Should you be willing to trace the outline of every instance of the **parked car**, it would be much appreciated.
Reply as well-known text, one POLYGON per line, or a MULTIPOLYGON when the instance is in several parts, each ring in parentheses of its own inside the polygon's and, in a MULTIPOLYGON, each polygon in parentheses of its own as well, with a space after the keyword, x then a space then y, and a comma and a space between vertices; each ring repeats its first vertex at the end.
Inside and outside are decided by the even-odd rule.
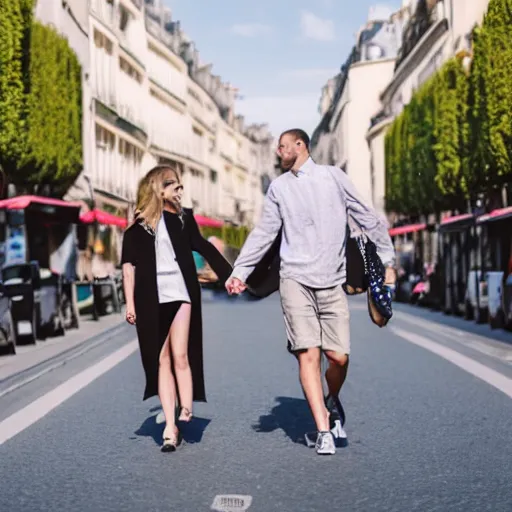
POLYGON ((2 351, 7 350, 7 354, 16 354, 16 335, 11 310, 11 300, 7 294, 3 283, 0 283, 0 348, 2 351))
POLYGON ((7 294, 11 301, 11 311, 14 322, 16 337, 18 341, 25 341, 31 343, 36 343, 37 338, 41 336, 40 321, 41 323, 40 292, 41 285, 40 282, 39 267, 37 262, 32 262, 28 263, 7 265, 2 268, 2 280, 7 294))

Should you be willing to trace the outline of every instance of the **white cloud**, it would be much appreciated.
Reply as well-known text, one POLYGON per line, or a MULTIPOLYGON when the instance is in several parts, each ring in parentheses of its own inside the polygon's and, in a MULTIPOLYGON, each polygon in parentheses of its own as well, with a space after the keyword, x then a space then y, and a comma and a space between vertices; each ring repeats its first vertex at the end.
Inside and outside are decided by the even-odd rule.
POLYGON ((324 19, 317 16, 309 11, 302 10, 301 13, 301 17, 300 24, 303 35, 308 38, 319 41, 333 41, 335 38, 335 28, 332 20, 324 19))
POLYGON ((291 128, 302 128, 311 136, 313 131, 320 121, 320 116, 318 112, 319 93, 313 94, 290 96, 281 96, 249 97, 243 100, 238 101, 237 106, 237 112, 245 116, 246 121, 250 123, 267 123, 275 138, 284 131, 291 128))
POLYGON ((374 6, 370 7, 369 14, 369 20, 388 20, 392 14, 395 10, 394 8, 386 4, 377 4, 374 6))
POLYGON ((256 37, 262 35, 267 34, 271 31, 271 27, 268 25, 256 23, 248 23, 246 24, 236 24, 231 27, 231 31, 235 34, 245 37, 256 37))

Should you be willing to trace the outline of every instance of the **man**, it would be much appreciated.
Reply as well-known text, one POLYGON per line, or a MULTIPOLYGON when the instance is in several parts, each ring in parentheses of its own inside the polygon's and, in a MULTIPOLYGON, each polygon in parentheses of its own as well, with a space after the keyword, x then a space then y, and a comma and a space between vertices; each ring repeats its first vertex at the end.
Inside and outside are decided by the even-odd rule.
POLYGON ((325 375, 330 395, 335 404, 347 374, 350 349, 348 304, 342 285, 345 281, 345 246, 348 216, 359 225, 376 245, 380 257, 386 267, 386 282, 394 283, 394 249, 384 221, 379 218, 375 211, 366 205, 345 173, 338 168, 316 164, 309 155, 309 137, 303 130, 293 129, 283 133, 279 139, 278 152, 285 172, 271 183, 266 196, 260 222, 247 239, 234 265, 234 269, 225 286, 229 294, 239 294, 246 289, 248 279, 280 236, 280 276, 279 287, 289 349, 298 359, 300 381, 317 427, 316 449, 318 454, 335 454, 335 443, 329 428, 329 412, 324 401, 320 370, 321 350, 330 362, 325 375))

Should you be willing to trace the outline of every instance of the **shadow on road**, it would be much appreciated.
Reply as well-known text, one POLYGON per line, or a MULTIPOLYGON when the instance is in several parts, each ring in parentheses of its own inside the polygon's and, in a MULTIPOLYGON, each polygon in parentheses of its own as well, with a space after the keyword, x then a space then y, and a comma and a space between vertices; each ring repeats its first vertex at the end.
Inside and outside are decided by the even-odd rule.
POLYGON ((269 414, 260 416, 258 423, 252 427, 256 432, 263 433, 269 433, 279 429, 283 430, 287 437, 289 437, 294 443, 305 444, 304 436, 306 432, 315 431, 316 429, 309 407, 305 399, 292 398, 288 397, 276 397, 277 404, 272 409, 269 414))
MULTIPOLYGON (((189 444, 199 443, 202 439, 204 433, 211 420, 209 419, 198 417, 194 417, 189 423, 178 422, 178 427, 182 434, 184 440, 189 444)), ((135 433, 135 435, 143 437, 152 437, 156 444, 161 445, 163 432, 166 423, 156 424, 156 415, 150 415, 135 433)), ((154 408, 150 412, 154 412, 160 408, 154 408)))

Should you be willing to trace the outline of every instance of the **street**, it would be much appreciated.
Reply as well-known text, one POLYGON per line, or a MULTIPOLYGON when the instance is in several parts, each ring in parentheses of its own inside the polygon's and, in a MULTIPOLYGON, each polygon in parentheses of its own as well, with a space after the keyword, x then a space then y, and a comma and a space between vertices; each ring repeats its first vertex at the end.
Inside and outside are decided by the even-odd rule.
POLYGON ((127 325, 117 330, 115 336, 0 398, 0 511, 208 511, 217 495, 251 496, 249 512, 354 511, 512 511, 512 345, 505 342, 509 334, 497 334, 502 340, 485 337, 471 323, 397 304, 394 318, 384 330, 372 325, 363 299, 351 298, 352 353, 348 379, 341 396, 347 415, 348 446, 338 448, 335 457, 321 457, 304 445, 304 432, 315 429, 299 384, 296 360, 287 353, 278 294, 261 302, 224 298, 203 301, 205 364, 208 404, 195 404, 193 423, 182 428, 186 442, 174 455, 159 452, 163 425, 155 422, 160 408, 157 398, 142 402, 143 374, 133 328, 127 325))

